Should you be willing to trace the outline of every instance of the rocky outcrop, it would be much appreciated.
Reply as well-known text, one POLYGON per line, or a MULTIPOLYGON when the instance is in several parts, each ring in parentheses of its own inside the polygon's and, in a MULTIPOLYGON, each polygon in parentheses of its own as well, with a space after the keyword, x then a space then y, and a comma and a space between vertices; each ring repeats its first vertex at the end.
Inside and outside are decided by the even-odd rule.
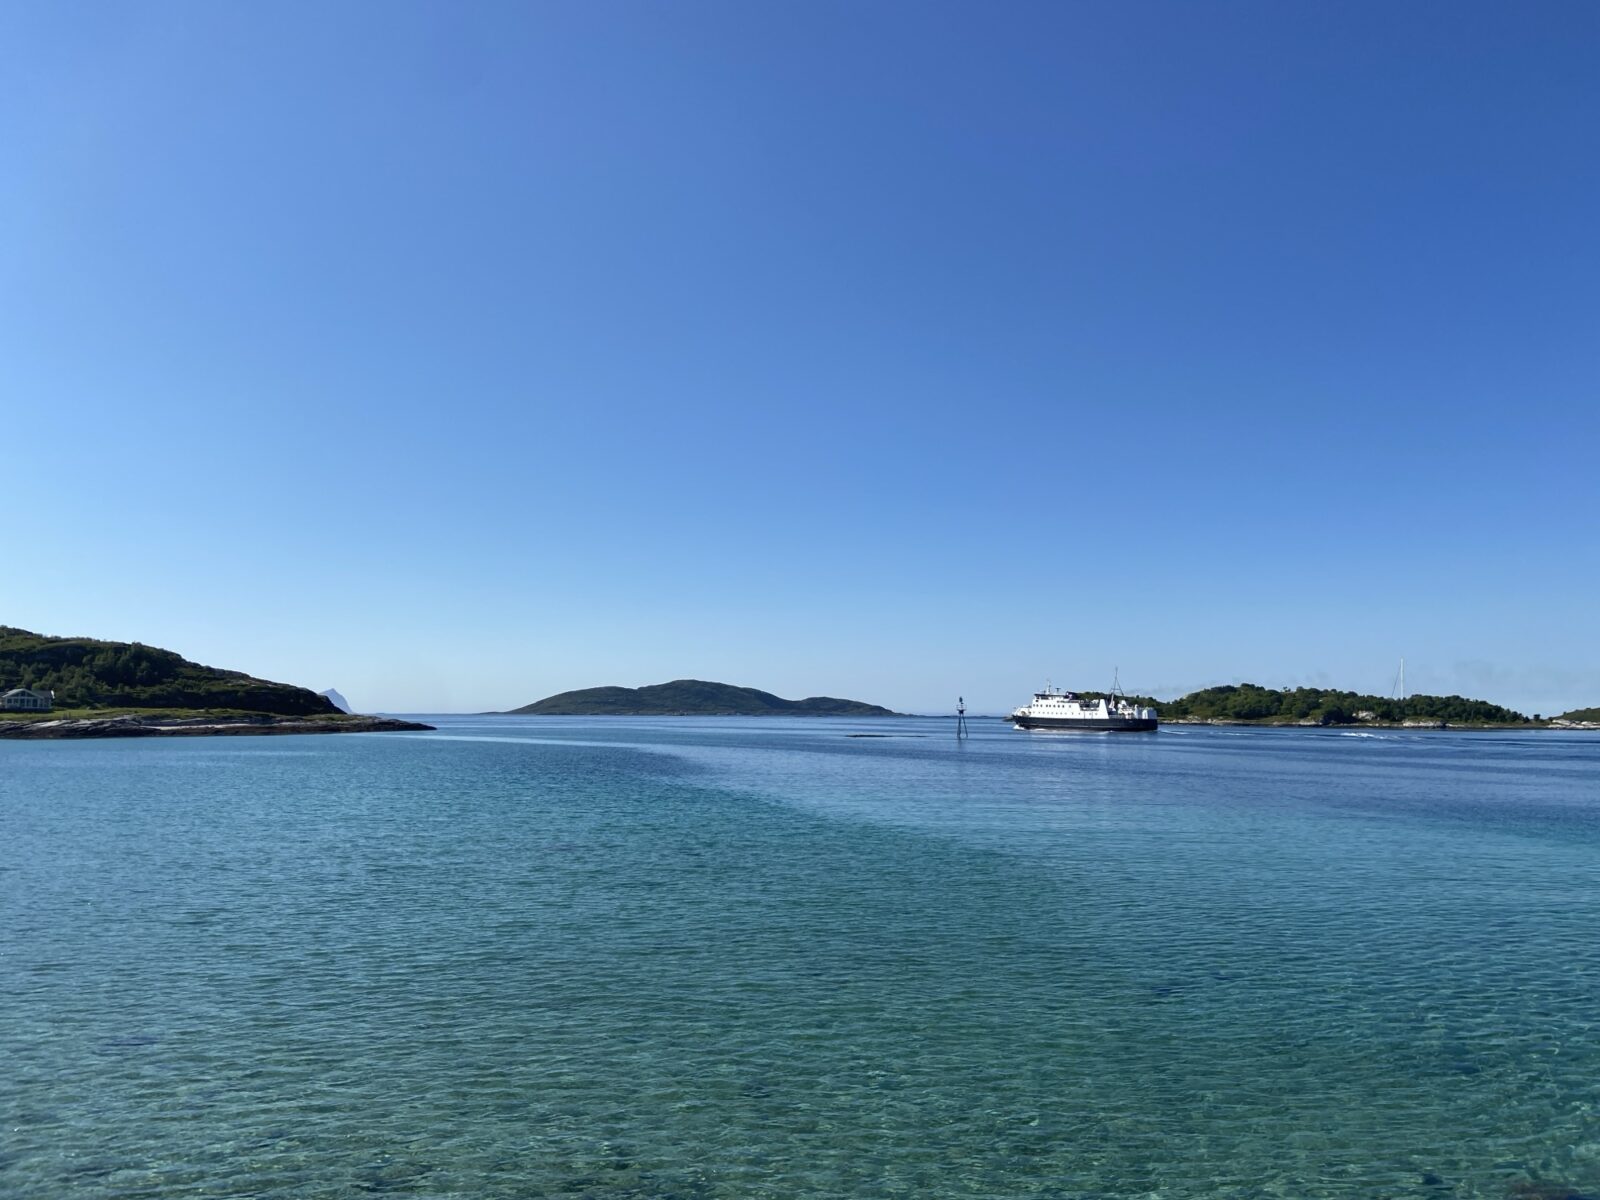
POLYGON ((289 717, 262 714, 253 716, 165 718, 151 715, 133 715, 32 721, 0 720, 0 739, 16 740, 98 738, 388 732, 427 731, 435 727, 415 722, 371 716, 289 717))

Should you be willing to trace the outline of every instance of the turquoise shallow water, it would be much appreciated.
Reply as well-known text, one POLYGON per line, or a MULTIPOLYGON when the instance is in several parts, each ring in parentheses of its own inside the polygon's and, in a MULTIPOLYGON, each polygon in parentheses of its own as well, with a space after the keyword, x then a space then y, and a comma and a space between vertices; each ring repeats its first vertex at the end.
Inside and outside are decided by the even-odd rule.
POLYGON ((943 721, 455 719, 430 735, 0 744, 0 1196, 11 1197, 823 1197, 1415 1197, 1600 1196, 1600 736, 1167 729, 1154 736, 1026 735, 988 721, 962 746, 943 721))

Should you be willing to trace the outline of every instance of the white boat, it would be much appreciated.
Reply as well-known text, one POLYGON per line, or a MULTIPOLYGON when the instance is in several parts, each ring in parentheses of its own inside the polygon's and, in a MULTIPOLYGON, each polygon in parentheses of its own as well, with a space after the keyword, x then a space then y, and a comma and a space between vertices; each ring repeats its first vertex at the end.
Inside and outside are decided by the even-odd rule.
POLYGON ((1046 686, 1045 690, 1035 693, 1031 703, 1013 711, 1009 718, 1019 729, 1062 730, 1093 730, 1119 732, 1136 732, 1155 731, 1158 727, 1158 714, 1155 708, 1136 706, 1115 690, 1111 696, 1088 700, 1072 692, 1046 686))

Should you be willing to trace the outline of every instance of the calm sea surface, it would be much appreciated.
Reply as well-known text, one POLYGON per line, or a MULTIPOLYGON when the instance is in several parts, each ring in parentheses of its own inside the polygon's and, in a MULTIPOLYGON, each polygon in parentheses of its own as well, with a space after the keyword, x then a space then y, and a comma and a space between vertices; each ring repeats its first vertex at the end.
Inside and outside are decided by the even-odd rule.
POLYGON ((0 744, 0 1197, 34 1198, 429 1196, 473 1198, 1012 1197, 1415 1197, 1600 1196, 1600 735, 1379 733, 1171 728, 1146 736, 1021 734, 987 720, 961 745, 946 721, 443 718, 438 734, 0 744))

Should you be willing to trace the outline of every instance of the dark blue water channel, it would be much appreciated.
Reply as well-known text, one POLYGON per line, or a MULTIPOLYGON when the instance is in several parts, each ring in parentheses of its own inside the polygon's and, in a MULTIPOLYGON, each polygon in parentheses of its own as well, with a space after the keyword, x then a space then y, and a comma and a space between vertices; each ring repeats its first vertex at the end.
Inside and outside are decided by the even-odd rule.
POLYGON ((451 718, 437 734, 0 744, 0 1197, 680 1197, 1417 1197, 1600 1196, 1600 735, 1168 729, 1154 735, 1027 735, 989 720, 959 745, 947 721, 451 718))

